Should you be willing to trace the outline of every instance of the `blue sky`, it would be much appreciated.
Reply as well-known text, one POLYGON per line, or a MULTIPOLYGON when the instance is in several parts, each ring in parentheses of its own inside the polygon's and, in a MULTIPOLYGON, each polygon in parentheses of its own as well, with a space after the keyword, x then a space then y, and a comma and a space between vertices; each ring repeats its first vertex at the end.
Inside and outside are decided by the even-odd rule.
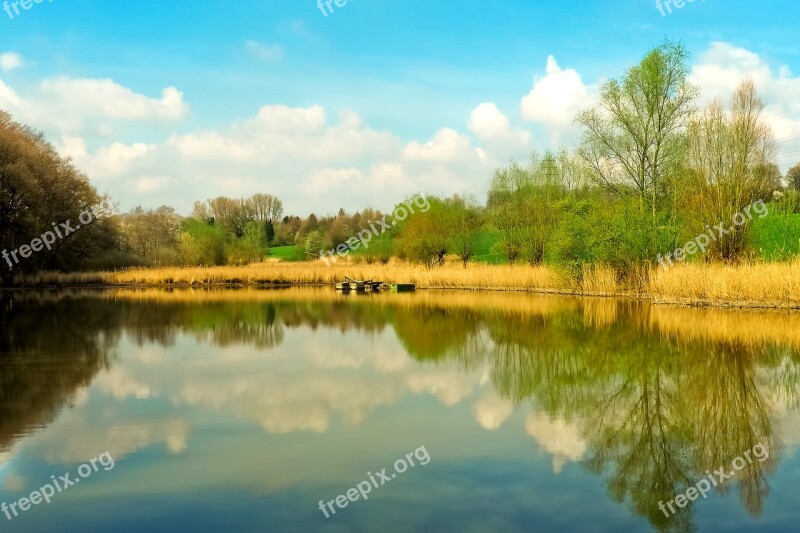
POLYGON ((194 201, 221 194, 244 197, 258 191, 278 194, 298 214, 335 212, 338 208, 389 207, 398 197, 419 192, 484 194, 494 168, 512 158, 523 159, 532 151, 577 143, 579 134, 570 121, 576 110, 591 104, 599 83, 620 74, 666 37, 684 41, 692 53, 693 75, 707 97, 725 97, 740 80, 754 77, 768 105, 768 117, 779 140, 800 132, 800 104, 794 96, 800 88, 800 51, 795 38, 800 21, 800 6, 794 1, 695 0, 663 17, 651 0, 462 2, 438 0, 353 0, 324 17, 315 0, 155 1, 45 0, 13 17, 0 13, 0 107, 44 132, 63 154, 72 156, 101 192, 110 192, 121 208, 168 203, 186 214, 194 201))

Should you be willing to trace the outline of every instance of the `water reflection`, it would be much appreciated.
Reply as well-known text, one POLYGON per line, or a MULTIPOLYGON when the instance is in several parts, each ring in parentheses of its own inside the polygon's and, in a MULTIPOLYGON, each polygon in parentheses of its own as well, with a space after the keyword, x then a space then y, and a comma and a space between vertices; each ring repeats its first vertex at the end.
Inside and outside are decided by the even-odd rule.
MULTIPOLYGON (((232 416, 254 423, 269 435, 326 434, 339 419, 346 428, 359 427, 375 411, 392 407, 410 396, 433 393, 445 407, 473 399, 472 417, 483 430, 496 431, 519 410, 525 408, 524 430, 551 458, 556 475, 569 463, 580 463, 585 472, 604 480, 608 496, 659 529, 691 529, 697 502, 692 502, 674 517, 666 518, 657 505, 673 497, 759 443, 769 451, 768 461, 751 463, 735 479, 714 489, 719 492, 736 491, 742 508, 755 517, 763 511, 784 445, 797 445, 800 366, 800 316, 788 313, 670 308, 619 300, 588 300, 505 294, 430 293, 346 298, 322 290, 142 291, 4 295, 0 301, 0 453, 8 454, 15 443, 36 445, 36 432, 59 434, 59 447, 44 454, 52 461, 81 461, 88 441, 103 442, 117 458, 159 441, 172 454, 182 454, 198 424, 185 410, 232 416), (64 406, 77 404, 89 385, 119 402, 131 399, 159 402, 157 412, 146 414, 126 406, 89 418, 69 409, 61 425, 52 423, 64 406), (390 332, 403 350, 375 339, 390 332)), ((310 473, 288 470, 272 481, 271 491, 310 479, 310 473)))

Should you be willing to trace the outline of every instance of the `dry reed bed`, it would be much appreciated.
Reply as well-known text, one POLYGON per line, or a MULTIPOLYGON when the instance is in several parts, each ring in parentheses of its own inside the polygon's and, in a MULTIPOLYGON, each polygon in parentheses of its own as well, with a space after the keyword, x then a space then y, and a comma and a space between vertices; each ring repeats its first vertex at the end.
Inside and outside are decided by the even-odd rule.
POLYGON ((657 303, 675 303, 697 305, 785 308, 800 308, 800 259, 790 263, 761 263, 737 265, 705 264, 690 264, 678 265, 666 271, 656 269, 652 271, 647 282, 636 290, 618 285, 613 270, 601 267, 587 270, 580 285, 570 281, 555 269, 544 266, 470 264, 466 269, 456 262, 432 269, 393 260, 387 264, 357 264, 342 262, 327 267, 323 262, 290 263, 270 262, 242 266, 142 268, 95 274, 68 274, 46 273, 24 279, 24 286, 74 286, 78 285, 133 286, 156 286, 173 284, 195 286, 222 284, 265 285, 329 285, 342 280, 346 276, 358 279, 374 279, 391 283, 415 283, 420 288, 514 291, 613 296, 635 296, 652 300, 657 303))
POLYGON ((646 292, 656 303, 686 303, 698 305, 714 305, 798 308, 800 304, 800 259, 789 263, 761 263, 734 265, 714 264, 701 264, 679 265, 666 271, 659 269, 654 272, 646 292))
POLYGON ((420 288, 446 288, 557 291, 568 288, 560 276, 548 267, 515 266, 469 265, 466 269, 459 265, 449 264, 443 267, 431 269, 400 262, 391 262, 387 265, 345 264, 326 266, 320 262, 300 263, 262 263, 238 267, 228 267, 133 269, 118 272, 101 274, 107 283, 118 285, 157 285, 166 283, 183 284, 213 284, 232 283, 255 284, 331 284, 341 281, 346 276, 356 279, 374 279, 390 283, 415 283, 420 288))

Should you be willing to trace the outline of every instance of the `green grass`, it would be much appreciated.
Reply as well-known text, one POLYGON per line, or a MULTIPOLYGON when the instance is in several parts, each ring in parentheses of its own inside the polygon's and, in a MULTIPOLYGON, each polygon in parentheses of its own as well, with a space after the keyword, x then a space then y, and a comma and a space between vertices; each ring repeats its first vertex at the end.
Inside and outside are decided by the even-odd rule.
POLYGON ((755 218, 752 231, 753 243, 755 248, 766 261, 780 261, 787 260, 800 254, 800 214, 785 214, 771 213, 763 219, 755 218))
POLYGON ((304 258, 298 248, 294 246, 283 246, 281 247, 276 247, 270 248, 268 256, 271 258, 276 258, 285 261, 295 262, 296 261, 302 261, 304 258))
POLYGON ((502 264, 507 263, 506 257, 503 254, 492 251, 499 238, 497 231, 483 231, 480 235, 478 244, 473 261, 482 263, 493 264, 502 264))

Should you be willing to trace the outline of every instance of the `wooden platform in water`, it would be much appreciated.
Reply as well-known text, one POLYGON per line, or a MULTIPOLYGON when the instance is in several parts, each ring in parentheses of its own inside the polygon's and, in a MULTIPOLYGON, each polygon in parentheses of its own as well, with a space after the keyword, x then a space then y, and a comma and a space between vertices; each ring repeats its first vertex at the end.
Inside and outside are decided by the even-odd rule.
POLYGON ((381 282, 377 282, 373 280, 362 281, 345 278, 345 282, 336 284, 336 290, 344 292, 349 292, 353 291, 358 292, 388 291, 393 292, 412 292, 416 290, 416 284, 390 284, 381 282))

